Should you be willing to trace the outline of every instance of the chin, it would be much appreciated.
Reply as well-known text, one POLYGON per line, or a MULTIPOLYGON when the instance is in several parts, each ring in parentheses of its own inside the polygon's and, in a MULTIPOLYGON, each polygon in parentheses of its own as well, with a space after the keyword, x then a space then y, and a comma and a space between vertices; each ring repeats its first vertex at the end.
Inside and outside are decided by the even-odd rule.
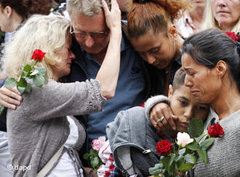
POLYGON ((188 129, 181 126, 182 125, 177 125, 177 132, 188 132, 188 129))

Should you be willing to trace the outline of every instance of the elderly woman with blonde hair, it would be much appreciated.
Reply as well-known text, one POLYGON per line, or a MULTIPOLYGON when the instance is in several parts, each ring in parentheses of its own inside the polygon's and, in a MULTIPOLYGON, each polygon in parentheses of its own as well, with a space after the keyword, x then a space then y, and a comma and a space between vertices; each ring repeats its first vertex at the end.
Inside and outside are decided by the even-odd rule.
POLYGON ((238 0, 207 0, 205 9, 203 22, 202 27, 203 31, 205 29, 213 28, 211 27, 216 27, 224 31, 231 31, 236 33, 240 32, 240 1, 238 0))
POLYGON ((97 75, 96 79, 86 80, 85 82, 63 83, 56 82, 61 78, 70 73, 72 60, 76 57, 71 50, 71 45, 72 39, 70 33, 70 22, 63 17, 54 15, 44 16, 39 15, 31 17, 25 24, 16 34, 13 41, 7 46, 4 61, 4 70, 8 76, 17 79, 23 66, 32 62, 30 58, 34 49, 40 49, 46 53, 42 62, 38 62, 38 66, 46 68, 49 79, 48 83, 41 88, 33 87, 32 91, 27 94, 23 94, 23 103, 14 110, 9 109, 7 115, 7 123, 9 147, 15 176, 25 176, 29 177, 38 176, 84 176, 85 173, 78 156, 77 150, 81 147, 84 142, 86 136, 84 127, 71 115, 78 115, 101 111, 106 100, 112 98, 115 93, 118 77, 120 62, 120 52, 121 32, 120 11, 116 0, 112 0, 112 8, 110 12, 107 6, 103 1, 103 6, 108 27, 110 30, 110 41, 104 61, 97 75))

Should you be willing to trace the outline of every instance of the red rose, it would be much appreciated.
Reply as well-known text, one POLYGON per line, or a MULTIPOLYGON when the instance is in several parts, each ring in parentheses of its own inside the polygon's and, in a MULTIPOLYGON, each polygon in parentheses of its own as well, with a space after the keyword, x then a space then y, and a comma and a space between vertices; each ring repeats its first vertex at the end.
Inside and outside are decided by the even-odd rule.
POLYGON ((216 138, 221 137, 224 133, 223 129, 219 123, 215 123, 217 124, 213 124, 213 125, 208 127, 208 134, 212 137, 216 138))
POLYGON ((44 56, 46 53, 41 51, 40 49, 35 49, 31 58, 33 60, 41 62, 42 61, 44 56))
POLYGON ((156 148, 156 152, 161 155, 166 156, 171 152, 172 144, 167 140, 163 140, 159 142, 158 141, 156 148))
POLYGON ((231 39, 235 42, 240 39, 240 37, 233 32, 225 32, 225 34, 231 38, 233 38, 231 39))

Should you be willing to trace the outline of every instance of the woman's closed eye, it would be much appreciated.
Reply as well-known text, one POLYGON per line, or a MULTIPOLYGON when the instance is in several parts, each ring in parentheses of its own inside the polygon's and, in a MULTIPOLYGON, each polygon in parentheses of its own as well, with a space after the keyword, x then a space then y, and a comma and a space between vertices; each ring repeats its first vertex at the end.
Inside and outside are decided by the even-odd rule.
POLYGON ((157 48, 153 48, 149 50, 149 53, 152 54, 156 54, 160 51, 160 47, 155 47, 157 48))
POLYGON ((204 111, 209 110, 209 106, 207 105, 197 105, 197 109, 202 110, 204 111))

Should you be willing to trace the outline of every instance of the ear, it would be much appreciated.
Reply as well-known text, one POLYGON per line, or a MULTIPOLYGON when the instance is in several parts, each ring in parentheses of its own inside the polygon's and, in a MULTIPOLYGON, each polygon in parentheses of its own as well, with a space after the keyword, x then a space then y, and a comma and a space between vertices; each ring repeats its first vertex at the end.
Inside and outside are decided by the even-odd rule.
POLYGON ((168 97, 170 100, 173 94, 173 87, 170 83, 168 93, 168 97))
POLYGON ((10 6, 6 6, 3 10, 3 13, 8 17, 10 17, 12 15, 13 11, 13 10, 10 6))
POLYGON ((169 24, 168 30, 169 36, 173 37, 171 38, 176 38, 178 36, 178 32, 176 26, 177 25, 172 24, 170 26, 169 24))
POLYGON ((218 61, 218 62, 215 67, 216 69, 216 73, 218 77, 218 78, 222 78, 225 74, 227 70, 227 63, 225 61, 222 60, 218 61))

